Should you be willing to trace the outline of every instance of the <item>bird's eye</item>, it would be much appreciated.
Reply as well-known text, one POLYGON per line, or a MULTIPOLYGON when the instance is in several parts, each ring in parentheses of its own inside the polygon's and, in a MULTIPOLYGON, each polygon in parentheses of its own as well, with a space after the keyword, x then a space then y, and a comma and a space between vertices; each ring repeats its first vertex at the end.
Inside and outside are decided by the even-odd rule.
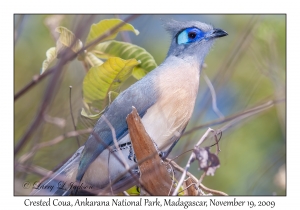
POLYGON ((196 33, 194 32, 190 32, 189 31, 188 36, 190 39, 194 39, 196 37, 196 33))
POLYGON ((194 42, 201 40, 204 36, 205 33, 203 32, 199 29, 195 27, 190 27, 192 28, 187 28, 180 32, 177 36, 177 44, 186 44, 194 42))

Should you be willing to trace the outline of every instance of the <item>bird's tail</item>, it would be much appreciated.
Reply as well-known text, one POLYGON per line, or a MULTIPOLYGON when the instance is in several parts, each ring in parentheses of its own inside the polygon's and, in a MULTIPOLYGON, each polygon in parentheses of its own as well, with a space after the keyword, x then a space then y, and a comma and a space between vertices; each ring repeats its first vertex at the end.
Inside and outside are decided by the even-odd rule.
POLYGON ((77 171, 80 159, 81 154, 84 148, 84 146, 83 146, 78 149, 70 159, 59 169, 54 173, 44 180, 39 183, 31 193, 30 195, 49 195, 47 196, 55 195, 59 195, 63 196, 65 195, 69 195, 71 191, 70 187, 72 186, 75 181, 75 177, 74 174, 77 171))

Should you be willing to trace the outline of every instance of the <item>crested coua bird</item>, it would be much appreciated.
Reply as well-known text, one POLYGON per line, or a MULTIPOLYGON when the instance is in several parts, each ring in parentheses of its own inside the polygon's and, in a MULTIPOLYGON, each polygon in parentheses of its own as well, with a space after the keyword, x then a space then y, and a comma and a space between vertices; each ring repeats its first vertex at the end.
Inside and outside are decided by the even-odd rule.
MULTIPOLYGON (((85 145, 78 149, 71 159, 64 164, 53 176, 42 183, 41 186, 53 185, 55 187, 62 185, 60 181, 55 177, 65 177, 69 182, 76 181, 86 186, 91 186, 98 189, 103 189, 111 184, 113 179, 116 181, 110 189, 115 193, 128 189, 137 184, 136 180, 131 174, 138 174, 138 170, 135 169, 126 173, 126 169, 119 156, 120 154, 115 145, 110 124, 114 128, 117 141, 129 167, 136 164, 133 154, 126 118, 132 111, 132 107, 135 107, 147 132, 155 144, 157 149, 163 156, 167 156, 180 137, 187 125, 191 117, 194 107, 198 91, 201 68, 205 58, 213 44, 215 39, 221 37, 228 35, 224 30, 215 28, 208 24, 196 21, 188 21, 182 22, 173 20, 165 23, 166 30, 170 32, 172 39, 169 51, 163 63, 149 73, 143 78, 132 85, 118 96, 107 108, 96 124, 93 131, 97 136, 91 134, 85 144, 85 145), (107 148, 108 145, 112 147, 112 151, 107 148), (99 139, 104 142, 102 144, 99 139)), ((34 190, 31 194, 40 195, 68 195, 73 192, 65 187, 50 190, 45 187, 34 190)), ((75 191, 79 195, 80 191, 75 191)))

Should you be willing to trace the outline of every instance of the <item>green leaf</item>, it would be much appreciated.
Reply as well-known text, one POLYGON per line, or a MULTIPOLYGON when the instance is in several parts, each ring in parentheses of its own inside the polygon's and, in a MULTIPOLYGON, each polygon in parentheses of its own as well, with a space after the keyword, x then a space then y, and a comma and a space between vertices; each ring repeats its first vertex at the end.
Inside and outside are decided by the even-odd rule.
POLYGON ((119 94, 119 93, 114 91, 110 91, 108 95, 109 101, 109 105, 116 99, 119 94))
MULTIPOLYGON (((138 80, 142 78, 148 73, 151 72, 139 67, 136 67, 133 69, 132 76, 138 80)), ((151 69, 152 70, 155 68, 151 69)))
POLYGON ((64 27, 60 26, 55 29, 56 32, 60 33, 59 39, 58 39, 56 44, 57 54, 59 54, 63 49, 67 47, 71 47, 72 51, 76 53, 77 52, 83 47, 83 45, 81 41, 75 37, 75 35, 71 31, 64 27), (74 44, 72 43, 75 42, 74 44))
POLYGON ((56 47, 53 47, 46 51, 46 60, 44 60, 40 74, 43 74, 50 64, 54 59, 59 57, 59 53, 60 53, 66 48, 68 48, 72 46, 72 51, 77 52, 81 49, 83 45, 81 41, 75 37, 75 36, 71 31, 64 27, 60 26, 55 29, 56 32, 60 33, 60 35, 56 43, 56 47), (73 44, 74 40, 76 42, 73 44))
POLYGON ((136 79, 140 79, 146 75, 146 74, 152 70, 157 67, 157 65, 152 55, 143 48, 137 46, 130 43, 123 42, 112 40, 113 41, 109 41, 101 43, 95 46, 93 50, 92 51, 96 56, 102 59, 107 59, 111 57, 119 57, 123 59, 130 59, 134 58, 141 61, 141 62, 142 63, 135 67, 132 74, 136 79))
POLYGON ((129 195, 134 196, 140 195, 140 190, 138 186, 134 186, 129 189, 125 191, 129 194, 129 195))
MULTIPOLYGON (((82 108, 81 115, 88 118, 92 119, 96 119, 100 118, 100 117, 104 111, 106 107, 102 110, 101 111, 100 113, 93 114, 90 110, 90 109, 87 104, 83 107, 85 108, 82 108)), ((109 91, 108 96, 108 104, 106 104, 106 106, 110 105, 113 101, 114 100, 116 99, 119 94, 119 93, 113 91, 109 91)), ((82 102, 85 104, 85 101, 82 102)))
MULTIPOLYGON (((112 29, 121 23, 123 23, 123 21, 119 19, 106 19, 108 20, 103 20, 96 24, 93 24, 90 29, 86 42, 86 45, 99 37, 105 34, 105 33, 109 33, 111 29, 112 29)), ((115 32, 110 34, 109 36, 102 40, 101 39, 101 43, 103 41, 114 39, 120 31, 131 31, 135 33, 137 36, 139 33, 139 31, 134 28, 131 24, 127 23, 125 23, 122 27, 118 28, 115 32)))
POLYGON ((136 59, 124 60, 120 58, 116 57, 111 57, 105 62, 100 66, 91 67, 87 73, 83 81, 83 98, 84 102, 88 104, 91 114, 97 114, 107 106, 109 102, 109 96, 110 91, 116 91, 120 86, 131 74, 134 67, 140 63, 136 59))
MULTIPOLYGON (((101 115, 100 113, 98 118, 93 118, 95 119, 79 114, 77 120, 77 124, 76 126, 78 130, 80 130, 90 128, 94 128, 95 125, 98 120, 98 119, 101 115)), ((84 141, 85 142, 88 138, 90 134, 88 133, 86 134, 80 135, 79 137, 80 141, 84 141)), ((81 109, 84 110, 84 109, 85 108, 81 109)))
MULTIPOLYGON (((105 109, 104 109, 99 113, 95 114, 91 114, 89 110, 88 106, 83 100, 84 105, 79 116, 78 117, 77 123, 77 127, 79 130, 83 129, 92 128, 94 127, 96 123, 103 113, 105 109)), ((120 94, 111 90, 108 95, 109 103, 108 105, 120 94)), ((90 134, 82 134, 84 135, 80 135, 80 140, 85 141, 88 139, 89 135, 90 134)))
POLYGON ((82 108, 81 113, 81 115, 87 118, 95 120, 95 119, 99 119, 100 115, 101 117, 102 112, 95 114, 88 113, 90 112, 88 111, 84 108, 82 108))
POLYGON ((89 52, 87 52, 85 58, 85 59, 92 67, 95 66, 99 66, 103 64, 103 61, 96 57, 93 53, 89 52))
POLYGON ((56 51, 56 47, 51 47, 53 48, 48 49, 46 53, 46 60, 43 61, 42 68, 40 74, 43 74, 44 73, 47 68, 48 70, 48 68, 50 64, 57 56, 56 51))

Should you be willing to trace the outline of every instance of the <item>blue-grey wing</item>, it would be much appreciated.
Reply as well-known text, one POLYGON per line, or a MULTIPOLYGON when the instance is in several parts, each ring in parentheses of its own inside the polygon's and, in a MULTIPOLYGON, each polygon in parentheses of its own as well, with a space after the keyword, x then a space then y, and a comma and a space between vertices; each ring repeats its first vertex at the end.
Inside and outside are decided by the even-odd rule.
POLYGON ((148 73, 148 75, 130 87, 119 95, 106 110, 102 117, 100 117, 94 128, 93 133, 99 137, 96 138, 92 133, 89 137, 85 145, 81 158, 76 179, 77 181, 81 181, 82 177, 89 166, 108 146, 113 144, 113 140, 112 133, 111 129, 105 120, 103 116, 108 120, 115 130, 117 140, 119 140, 128 133, 128 129, 126 119, 127 115, 131 113, 133 105, 136 108, 141 118, 147 111, 157 100, 157 94, 152 77, 148 73))

